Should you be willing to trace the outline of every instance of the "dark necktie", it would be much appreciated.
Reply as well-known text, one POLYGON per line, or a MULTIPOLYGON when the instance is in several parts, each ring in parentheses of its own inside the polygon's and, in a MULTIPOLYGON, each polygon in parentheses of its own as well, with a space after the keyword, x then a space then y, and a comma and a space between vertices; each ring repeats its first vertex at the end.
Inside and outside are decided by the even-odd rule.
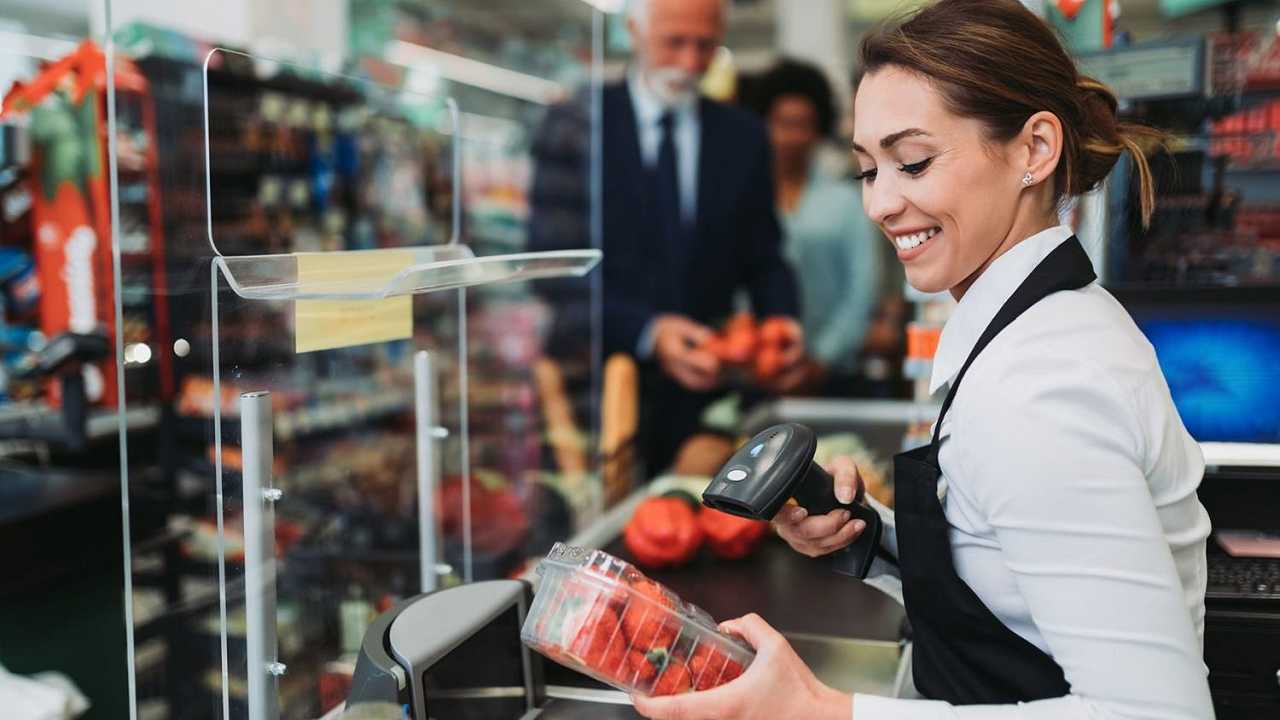
POLYGON ((663 240, 670 251, 678 252, 682 227, 680 193, 674 133, 674 114, 669 111, 662 115, 660 121, 661 135, 657 163, 654 170, 656 207, 663 240))

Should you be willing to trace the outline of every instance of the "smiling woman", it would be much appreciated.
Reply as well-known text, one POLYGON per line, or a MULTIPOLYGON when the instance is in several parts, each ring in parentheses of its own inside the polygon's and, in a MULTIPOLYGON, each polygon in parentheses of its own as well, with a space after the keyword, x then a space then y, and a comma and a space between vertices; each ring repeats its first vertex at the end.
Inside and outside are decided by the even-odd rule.
POLYGON ((895 29, 869 35, 861 49, 854 142, 867 213, 892 240, 913 285, 930 293, 949 289, 959 298, 979 272, 1016 242, 1056 223, 1055 211, 1063 199, 1095 189, 1125 151, 1132 155, 1140 181, 1144 222, 1151 214, 1153 191, 1144 151, 1161 137, 1155 130, 1117 121, 1115 97, 1105 86, 1080 74, 1047 25, 1010 3, 970 1, 939 3, 895 29))
MULTIPOLYGON (((895 510, 885 516, 882 550, 896 558, 912 635, 912 679, 922 698, 842 695, 819 683, 783 637, 754 615, 730 622, 724 629, 742 635, 758 653, 740 679, 710 691, 672 698, 637 698, 636 709, 651 718, 858 718, 1071 720, 1096 717, 1198 720, 1213 715, 1202 652, 1208 516, 1195 494, 1205 469, 1202 452, 1182 423, 1152 348, 1120 304, 1100 285, 1080 241, 1057 218, 1061 200, 1096 187, 1123 153, 1132 155, 1148 216, 1153 189, 1141 146, 1157 134, 1118 122, 1111 91, 1079 73, 1051 30, 1016 0, 940 0, 863 41, 854 117, 854 151, 859 165, 864 209, 892 242, 912 284, 923 291, 950 291, 959 301, 943 331, 933 363, 930 393, 947 389, 931 442, 894 458, 895 510)), ((791 507, 772 519, 779 534, 798 552, 811 555, 842 549, 861 534, 854 521, 837 513, 811 516, 791 507)), ((837 496, 853 497, 861 480, 846 458, 832 467, 837 496)), ((833 599, 831 612, 857 612, 833 599)))

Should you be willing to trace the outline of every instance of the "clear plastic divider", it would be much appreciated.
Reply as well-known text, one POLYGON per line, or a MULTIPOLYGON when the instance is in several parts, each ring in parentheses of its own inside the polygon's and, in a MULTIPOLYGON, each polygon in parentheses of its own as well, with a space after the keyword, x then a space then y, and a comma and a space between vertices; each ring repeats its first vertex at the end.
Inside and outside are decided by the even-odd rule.
POLYGON ((108 15, 116 62, 136 69, 146 86, 116 85, 114 118, 122 129, 115 152, 115 303, 123 312, 124 407, 156 410, 151 429, 131 420, 124 427, 134 603, 151 609, 131 623, 140 654, 136 702, 155 718, 316 718, 345 699, 359 643, 372 617, 403 597, 460 583, 514 575, 598 514, 603 500, 597 473, 599 358, 598 128, 591 111, 599 92, 603 24, 597 11, 579 0, 557 0, 536 9, 511 0, 481 5, 425 0, 343 2, 350 26, 333 33, 327 3, 300 17, 287 6, 233 1, 224 18, 193 19, 197 6, 169 13, 144 0, 111 0, 108 15), (567 137, 558 120, 577 122, 567 137))

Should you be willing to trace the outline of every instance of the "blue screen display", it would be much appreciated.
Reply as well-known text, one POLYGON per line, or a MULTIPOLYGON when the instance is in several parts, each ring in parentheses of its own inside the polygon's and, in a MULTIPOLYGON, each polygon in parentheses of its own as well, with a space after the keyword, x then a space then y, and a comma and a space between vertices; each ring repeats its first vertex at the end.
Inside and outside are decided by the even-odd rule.
POLYGON ((1128 308, 1154 347, 1182 421, 1196 440, 1203 442, 1280 442, 1280 308, 1247 304, 1243 306, 1156 307, 1128 308))

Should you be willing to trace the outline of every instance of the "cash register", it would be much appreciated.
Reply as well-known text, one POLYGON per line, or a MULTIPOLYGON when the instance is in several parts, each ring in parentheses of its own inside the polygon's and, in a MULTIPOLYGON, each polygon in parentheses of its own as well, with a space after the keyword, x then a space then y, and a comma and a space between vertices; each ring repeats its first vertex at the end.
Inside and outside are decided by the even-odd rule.
POLYGON ((554 687, 546 685, 543 658, 523 645, 519 633, 532 599, 530 584, 520 580, 498 580, 460 586, 410 598, 379 616, 366 631, 347 701, 348 709, 364 703, 393 704, 403 708, 403 716, 415 720, 441 719, 460 720, 606 720, 639 718, 623 692, 601 689, 591 680, 554 687))
POLYGON ((1214 531, 1208 544, 1205 634, 1205 660, 1218 717, 1243 719, 1280 717, 1280 558, 1274 550, 1280 538, 1280 361, 1280 288, 1112 289, 1153 346, 1182 421, 1204 449, 1207 471, 1197 494, 1210 515, 1214 531))

